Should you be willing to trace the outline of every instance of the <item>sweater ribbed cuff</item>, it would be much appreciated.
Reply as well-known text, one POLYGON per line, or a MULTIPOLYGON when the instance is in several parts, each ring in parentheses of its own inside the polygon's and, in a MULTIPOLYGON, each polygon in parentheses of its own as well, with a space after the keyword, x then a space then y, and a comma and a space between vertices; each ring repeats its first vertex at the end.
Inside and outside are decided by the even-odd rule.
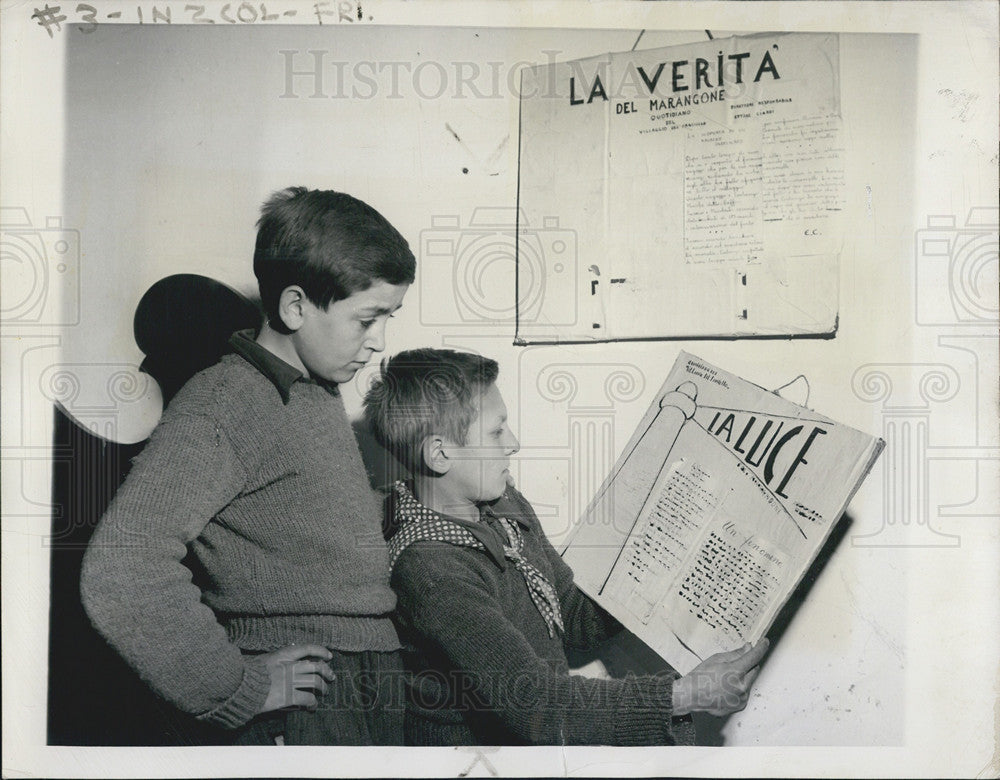
POLYGON ((197 719, 229 729, 234 729, 243 725, 259 713, 267 698, 270 688, 270 677, 265 662, 261 657, 244 655, 243 659, 245 664, 242 682, 232 696, 222 706, 201 715, 197 719))
POLYGON ((671 727, 673 683, 677 674, 661 674, 656 676, 636 677, 625 680, 626 691, 621 700, 629 702, 628 706, 621 707, 615 715, 615 727, 613 744, 622 746, 665 745, 676 744, 671 727))

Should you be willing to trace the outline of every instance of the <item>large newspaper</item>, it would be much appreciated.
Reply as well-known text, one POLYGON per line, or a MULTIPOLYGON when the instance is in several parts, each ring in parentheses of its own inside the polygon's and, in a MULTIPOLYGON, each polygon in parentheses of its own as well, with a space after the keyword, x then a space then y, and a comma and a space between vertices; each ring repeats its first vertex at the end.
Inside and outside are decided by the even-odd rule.
POLYGON ((762 637, 805 573, 883 447, 882 441, 811 411, 683 351, 600 491, 579 521, 563 556, 574 570, 577 584, 682 674, 713 653, 731 650, 762 637))
POLYGON ((517 336, 521 342, 592 340, 723 335, 830 334, 837 328, 839 257, 844 238, 845 153, 840 102, 839 40, 836 34, 780 33, 733 37, 669 47, 616 53, 525 69, 522 73, 520 108, 517 336))

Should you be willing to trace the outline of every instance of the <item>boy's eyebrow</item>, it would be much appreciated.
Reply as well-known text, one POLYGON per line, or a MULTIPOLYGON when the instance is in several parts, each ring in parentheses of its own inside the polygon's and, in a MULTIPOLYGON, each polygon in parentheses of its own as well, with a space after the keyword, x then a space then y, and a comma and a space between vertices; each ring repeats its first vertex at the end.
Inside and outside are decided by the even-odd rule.
POLYGON ((370 315, 391 314, 403 307, 401 303, 392 308, 379 306, 374 306, 357 309, 356 314, 366 316, 370 315))

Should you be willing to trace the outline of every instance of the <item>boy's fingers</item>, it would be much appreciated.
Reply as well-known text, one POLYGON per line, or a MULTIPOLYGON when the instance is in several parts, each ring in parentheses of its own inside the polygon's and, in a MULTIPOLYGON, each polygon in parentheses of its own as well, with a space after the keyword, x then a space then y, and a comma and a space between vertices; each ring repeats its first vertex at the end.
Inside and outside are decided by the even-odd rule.
POLYGON ((715 660, 725 663, 731 663, 741 658, 747 652, 751 645, 748 642, 741 647, 734 650, 719 653, 715 655, 715 660))
POLYGON ((318 701, 316 696, 308 691, 298 690, 293 692, 291 700, 292 706, 301 707, 306 709, 315 710, 318 706, 318 701))
POLYGON ((332 653, 324 646, 313 644, 305 645, 292 645, 282 650, 286 660, 299 660, 310 657, 321 658, 327 660, 332 659, 332 653))
POLYGON ((311 691, 321 696, 326 694, 328 690, 328 684, 323 678, 317 675, 310 675, 307 682, 299 687, 306 690, 311 691))
POLYGON ((311 659, 304 659, 295 662, 294 667, 295 671, 300 674, 322 674, 322 669, 330 669, 324 662, 311 659))
POLYGON ((746 673, 743 678, 745 689, 749 690, 760 671, 760 666, 755 666, 746 673))
POLYGON ((327 663, 320 661, 305 660, 299 662, 297 668, 306 673, 319 675, 328 682, 332 682, 335 678, 335 674, 327 663))
POLYGON ((318 673, 297 667, 293 673, 293 686, 299 690, 314 691, 324 694, 328 691, 329 684, 325 678, 318 673))
POLYGON ((748 671, 759 664, 766 652, 769 646, 769 640, 763 639, 750 649, 744 652, 736 662, 736 666, 744 672, 748 671))

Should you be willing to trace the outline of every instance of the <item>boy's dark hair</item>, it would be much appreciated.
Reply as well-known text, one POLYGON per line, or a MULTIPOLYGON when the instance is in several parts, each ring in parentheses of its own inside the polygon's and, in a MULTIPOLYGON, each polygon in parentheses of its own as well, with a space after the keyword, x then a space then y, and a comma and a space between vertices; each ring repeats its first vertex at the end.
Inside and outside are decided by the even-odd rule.
POLYGON ((464 445, 469 428, 478 413, 477 395, 496 381, 499 369, 496 361, 475 354, 450 350, 422 348, 402 352, 391 358, 383 359, 379 377, 373 381, 364 399, 364 414, 366 422, 377 441, 414 472, 423 469, 421 449, 425 437, 434 433, 443 434, 457 444, 464 445))
POLYGON ((257 225, 258 230, 254 259, 254 272, 257 278, 263 307, 271 326, 282 332, 284 327, 278 313, 280 295, 288 286, 299 285, 313 304, 325 308, 332 302, 346 298, 380 280, 394 285, 412 283, 415 276, 415 258, 406 241, 380 213, 365 203, 347 194, 326 190, 312 190, 302 187, 290 187, 273 194, 264 204, 257 225))

